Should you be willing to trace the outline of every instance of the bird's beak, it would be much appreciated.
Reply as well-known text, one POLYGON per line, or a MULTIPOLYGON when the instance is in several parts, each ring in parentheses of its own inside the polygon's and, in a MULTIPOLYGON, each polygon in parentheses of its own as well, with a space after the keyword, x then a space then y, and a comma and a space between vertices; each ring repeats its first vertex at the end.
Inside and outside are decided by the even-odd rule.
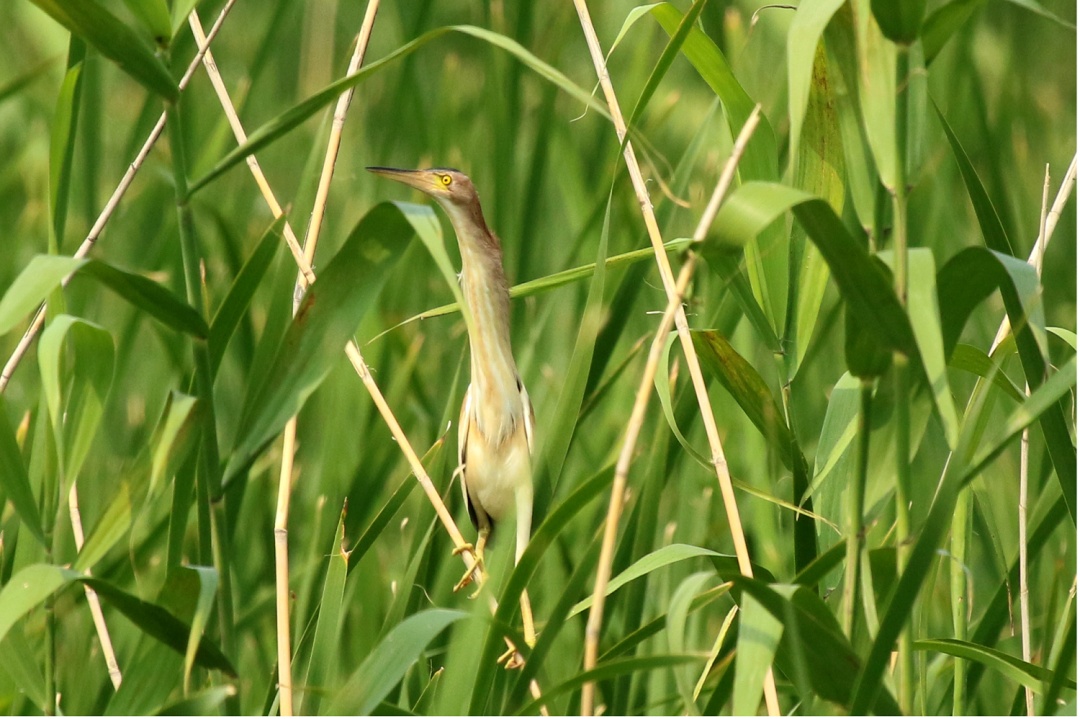
POLYGON ((385 167, 367 167, 366 169, 374 174, 397 181, 431 195, 434 190, 440 189, 436 175, 428 170, 409 170, 385 167))

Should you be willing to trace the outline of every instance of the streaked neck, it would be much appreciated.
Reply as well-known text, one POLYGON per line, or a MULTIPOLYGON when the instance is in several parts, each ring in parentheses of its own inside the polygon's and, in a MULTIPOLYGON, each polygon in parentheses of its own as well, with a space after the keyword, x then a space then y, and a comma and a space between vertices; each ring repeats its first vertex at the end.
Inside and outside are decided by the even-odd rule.
POLYGON ((462 258, 461 284, 464 298, 473 318, 469 331, 472 379, 482 416, 499 425, 498 432, 505 430, 504 419, 515 419, 521 412, 517 368, 513 357, 510 337, 508 284, 502 264, 502 252, 498 239, 488 231, 478 206, 474 208, 455 207, 449 213, 457 236, 462 258))

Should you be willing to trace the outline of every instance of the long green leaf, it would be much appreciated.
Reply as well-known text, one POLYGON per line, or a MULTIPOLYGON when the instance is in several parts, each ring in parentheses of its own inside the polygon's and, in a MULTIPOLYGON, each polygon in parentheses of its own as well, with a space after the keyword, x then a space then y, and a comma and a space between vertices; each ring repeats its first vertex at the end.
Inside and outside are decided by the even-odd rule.
POLYGON ((882 677, 898 637, 910 620, 922 586, 940 550, 940 543, 951 525, 962 483, 962 476, 973 450, 979 431, 979 420, 989 396, 989 383, 978 384, 962 421, 959 441, 946 466, 929 511, 901 574, 892 587, 872 645, 854 685, 850 702, 850 711, 855 714, 868 713, 883 694, 882 677))
POLYGON ((400 256, 414 233, 413 227, 399 206, 386 203, 376 206, 361 220, 343 246, 308 290, 277 351, 275 359, 260 387, 250 390, 246 397, 235 448, 229 458, 223 481, 228 482, 245 470, 299 410, 339 360, 342 350, 365 314, 374 303, 391 267, 400 256))
MULTIPOLYGON (((730 557, 706 548, 683 544, 669 544, 641 558, 608 582, 606 596, 609 596, 625 585, 663 567, 673 563, 697 557, 705 557, 723 559, 730 559, 730 557)), ((593 602, 591 596, 579 602, 571 609, 570 617, 589 609, 593 602)), ((738 574, 737 567, 733 566, 734 572, 721 571, 717 568, 723 578, 728 579, 738 574)), ((767 571, 760 567, 754 567, 756 576, 772 577, 767 571)))
MULTIPOLYGON (((732 138, 737 135, 757 105, 736 78, 726 58, 711 38, 699 27, 694 26, 684 41, 681 52, 721 100, 732 138)), ((781 232, 779 226, 767 229, 764 237, 751 236, 744 247, 747 274, 755 297, 768 320, 773 334, 782 324, 787 292, 788 263, 785 253, 773 251, 781 232)), ((748 143, 739 165, 739 176, 744 180, 776 181, 779 177, 775 135, 767 118, 762 116, 758 127, 748 143)), ((670 3, 660 3, 649 11, 669 35, 674 36, 682 22, 683 14, 670 3)))
POLYGON ((601 548, 602 530, 598 530, 588 548, 582 556, 562 590, 556 605, 547 616, 543 629, 529 655, 530 659, 522 669, 507 700, 506 706, 517 706, 525 695, 531 681, 545 664, 546 658, 555 645, 555 641, 561 631, 566 625, 574 600, 586 591, 586 581, 591 575, 601 548))
POLYGON ((170 16, 165 0, 124 0, 124 3, 141 24, 146 31, 159 42, 167 42, 172 36, 172 30, 170 16))
POLYGON ((925 18, 920 33, 926 65, 930 65, 947 43, 966 22, 977 9, 987 2, 985 0, 951 0, 938 8, 925 18))
MULTIPOLYGON (((948 381, 935 276, 936 269, 932 252, 926 248, 912 248, 907 251, 910 277, 925 278, 910 284, 908 291, 908 313, 938 414, 945 432, 945 439, 950 448, 955 448, 959 431, 958 416, 948 381)), ((893 252, 883 252, 879 255, 888 264, 893 262, 893 252)))
POLYGON ((1076 31, 1076 25, 1062 18, 1058 15, 1052 12, 1036 0, 1008 0, 1008 1, 1033 13, 1040 16, 1051 20, 1065 28, 1076 31))
MULTIPOLYGON (((181 654, 185 653, 190 627, 159 606, 139 599, 103 580, 82 575, 77 572, 52 565, 35 564, 21 569, 0 591, 0 639, 4 638, 15 622, 44 601, 48 595, 73 582, 80 582, 88 586, 123 614, 143 631, 181 654)), ((195 660, 207 668, 221 670, 235 677, 233 667, 216 646, 205 641, 200 645, 195 660)))
POLYGON ((116 495, 88 536, 73 566, 76 571, 85 571, 91 569, 121 539, 130 531, 132 511, 131 498, 126 484, 120 484, 116 495))
POLYGON ((783 623, 774 617, 752 596, 746 595, 742 600, 738 632, 735 674, 735 687, 733 693, 733 711, 735 715, 747 716, 756 715, 762 698, 763 680, 771 667, 783 634, 783 623))
MULTIPOLYGON (((733 580, 736 587, 754 598, 776 619, 784 625, 784 644, 776 659, 789 663, 800 662, 808 674, 807 679, 818 696, 847 707, 860 663, 859 658, 843 635, 833 614, 813 591, 798 585, 770 586, 756 579, 738 577, 733 580)), ((899 708, 888 694, 881 694, 874 706, 874 712, 881 714, 899 714, 899 708)))
POLYGON ((197 443, 199 435, 198 424, 200 417, 198 398, 175 391, 169 393, 160 423, 151 440, 151 469, 149 485, 147 490, 148 496, 154 496, 158 487, 166 477, 172 476, 180 464, 197 443))
POLYGON ((971 345, 963 343, 957 343, 949 360, 949 366, 955 369, 959 369, 993 381, 995 385, 1004 391, 1009 397, 1017 402, 1024 402, 1024 394, 1020 388, 1015 385, 1009 377, 1002 372, 998 371, 994 361, 981 350, 971 345))
POLYGON ((896 118, 897 96, 896 45, 885 38, 871 11, 871 0, 855 0, 852 4, 854 20, 859 99, 865 133, 882 183, 890 190, 896 188, 902 158, 897 158, 897 122, 896 118))
MULTIPOLYGON (((111 583, 92 577, 80 576, 73 578, 87 585, 135 624, 145 633, 161 642, 183 656, 189 651, 195 623, 190 626, 159 605, 138 598, 121 590, 111 583)), ((194 661, 205 668, 218 670, 235 677, 237 673, 230 661, 214 643, 203 636, 194 655, 194 661)), ((201 614, 204 618, 209 608, 200 597, 199 604, 203 605, 202 610, 196 612, 196 619, 201 614)), ((199 568, 203 571, 211 571, 204 568, 199 568)))
POLYGON ((695 348, 704 365, 720 382, 765 439, 768 444, 774 448, 784 465, 790 470, 797 462, 805 462, 786 423, 783 412, 772 393, 756 369, 732 347, 720 333, 708 329, 691 333, 695 348))
MULTIPOLYGON (((997 671, 1007 678, 1032 689, 1038 693, 1042 693, 1045 682, 1052 678, 1053 673, 1043 667, 1027 662, 995 649, 951 638, 918 640, 913 643, 913 648, 918 651, 938 652, 952 656, 979 662, 997 671)), ((1075 681, 1067 680, 1065 686, 1075 691, 1077 686, 1075 681)))
POLYGON ((611 204, 614 188, 614 184, 608 198, 608 203, 598 246, 594 272, 568 368, 565 373, 554 416, 549 432, 541 441, 542 449, 539 454, 542 459, 533 478, 539 492, 547 492, 559 482, 566 456, 577 427, 577 418, 581 408, 597 338, 603 319, 604 289, 607 268, 603 259, 607 258, 611 204))
POLYGON ((9 632, 0 643, 0 675, 7 674, 19 691, 24 693, 33 704, 41 710, 44 706, 45 684, 40 665, 35 659, 35 653, 20 631, 9 632))
POLYGON ((839 290, 849 308, 860 315, 866 326, 875 328, 886 346, 913 357, 918 357, 917 345, 910 323, 894 292, 889 278, 872 259, 864 243, 853 238, 827 202, 802 191, 778 184, 753 182, 745 184, 729 197, 719 212, 716 223, 717 235, 706 239, 702 251, 705 258, 711 263, 723 256, 723 245, 744 244, 747 237, 755 236, 788 210, 792 210, 826 261, 839 290))
POLYGON ((168 70, 143 37, 136 33, 95 0, 66 1, 62 0, 32 0, 35 4, 72 32, 85 39, 107 58, 111 60, 148 89, 169 101, 177 100, 179 91, 168 70))
POLYGON ((1036 390, 1018 407, 1010 415, 993 440, 977 455, 968 471, 968 476, 973 477, 983 470, 1010 442, 1021 434, 1024 429, 1040 419, 1047 413, 1060 409, 1060 402, 1077 384, 1077 360, 1075 354, 1053 375, 1036 390))
MULTIPOLYGON (((383 530, 393 518, 419 483, 409 471, 390 497, 364 530, 347 553, 349 572, 354 568, 381 535, 383 530)), ((432 466, 439 454, 445 447, 445 438, 440 437, 421 458, 421 463, 427 466, 432 466)))
POLYGON ((136 309, 145 312, 172 329, 200 338, 206 338, 209 330, 201 315, 193 308, 156 282, 137 274, 119 269, 109 264, 95 260, 89 260, 79 269, 79 273, 93 277, 133 305, 136 309))
POLYGON ((51 253, 59 253, 63 243, 70 192, 72 164, 79 113, 86 46, 79 38, 73 36, 69 42, 68 65, 60 90, 50 136, 49 160, 50 178, 50 207, 51 215, 49 249, 51 253))
MULTIPOLYGON (((826 200, 838 214, 842 213, 845 200, 845 185, 851 185, 847 177, 842 126, 837 106, 842 101, 839 95, 840 72, 830 67, 822 40, 813 56, 811 82, 801 140, 794 157, 794 185, 826 200)), ((807 350, 821 312, 821 306, 828 283, 828 268, 816 246, 806 242, 803 231, 797 226, 792 228, 789 246, 789 291, 784 330, 784 346, 790 348, 785 352, 784 363, 788 382, 795 377, 807 350)))
POLYGON ((792 471, 793 481, 791 506, 800 508, 795 518, 796 526, 793 536, 793 549, 797 571, 813 562, 817 551, 812 499, 806 494, 809 487, 809 467, 794 433, 788 425, 786 416, 756 369, 732 348, 725 338, 717 331, 693 332, 693 342, 703 363, 718 379, 778 455, 785 466, 792 471), (805 513, 800 507, 806 503, 805 513))
POLYGON ((411 616, 396 626, 384 637, 336 694, 327 709, 330 715, 368 715, 390 692, 428 644, 449 625, 468 616, 465 612, 440 609, 430 609, 411 616))
POLYGON ((188 194, 193 194, 247 157, 281 137, 336 100, 345 91, 358 85, 369 77, 395 61, 408 56, 432 41, 450 33, 459 33, 481 40, 512 55, 536 73, 594 111, 608 118, 607 109, 590 94, 579 87, 557 69, 541 60, 514 40, 486 29, 467 25, 436 28, 403 45, 379 60, 366 65, 356 72, 329 85, 324 89, 249 133, 247 141, 226 155, 207 174, 190 184, 188 194))
POLYGON ((959 167, 986 244, 991 249, 1010 256, 1016 256, 1000 218, 973 166, 967 154, 935 101, 933 105, 952 150, 953 155, 959 167))
MULTIPOLYGON (((626 123, 628 128, 635 126, 681 49, 688 36, 696 27, 696 23, 705 5, 705 0, 695 0, 680 21, 678 26, 671 36, 660 57, 652 69, 648 78, 638 97, 626 123)), ((625 33, 632 21, 629 16, 620 34, 625 33)), ((649 10, 653 8, 633 8, 632 13, 643 10, 649 10)), ((623 143, 629 142, 630 136, 628 132, 623 143)), ((613 51, 618 41, 611 46, 613 51)))
POLYGON ((791 157, 799 156, 803 125, 812 88, 812 77, 818 45, 826 27, 835 13, 843 4, 843 0, 811 0, 800 3, 789 27, 787 37, 787 51, 788 111, 790 119, 791 157))
POLYGON ((0 591, 0 640, 4 639, 16 622, 36 607, 42 604, 48 596, 79 576, 76 572, 49 565, 35 564, 24 568, 13 575, 0 591))
POLYGON ((530 715, 538 712, 540 707, 550 702, 557 697, 578 689, 587 682, 595 682, 633 674, 639 672, 646 672, 677 667, 702 660, 697 656, 652 655, 648 656, 614 660, 598 665, 595 669, 577 674, 571 679, 545 690, 542 695, 518 711, 518 715, 530 715))
POLYGON ((249 307, 253 297, 270 267, 281 243, 282 232, 286 218, 283 214, 279 219, 273 222, 263 235, 258 244, 236 277, 225 298, 217 310, 211 322, 208 334, 208 341, 212 373, 216 374, 228 344, 242 317, 249 307))
MULTIPOLYGON (((688 618, 694 599, 709 580, 714 579, 715 573, 710 570, 690 575, 681 582, 672 595, 669 605, 667 617, 668 650, 673 655, 681 655, 688 652, 686 631, 688 618)), ((684 710, 688 715, 696 715, 700 713, 694 698, 694 682, 693 677, 694 667, 678 667, 673 669, 678 689, 683 700, 684 710)))
POLYGON ((52 427, 59 451, 64 478, 72 483, 77 477, 99 426, 112 384, 115 352, 111 334, 96 324, 68 315, 60 315, 54 319, 42 333, 38 355, 43 391, 47 400, 52 427), (65 360, 69 340, 74 355, 65 360))
POLYGON ((192 308, 156 282, 136 274, 124 271, 100 261, 48 255, 38 255, 33 258, 0 299, 0 335, 8 332, 32 310, 48 298, 49 294, 59 286, 68 275, 78 272, 94 278, 132 304, 136 309, 146 312, 171 328, 199 337, 206 337, 208 330, 200 315, 192 308))
POLYGON ((25 318, 34 308, 38 307, 61 282, 64 278, 81 266, 83 262, 74 258, 49 255, 38 255, 33 257, 8 288, 0 301, 0 334, 6 334, 25 318))
POLYGON ((552 510, 534 533, 522 556, 514 568, 499 597, 499 606, 487 635, 478 668, 471 701, 472 714, 483 711, 483 704, 494 678, 497 665, 494 661, 500 653, 501 633, 499 627, 509 625, 522 593, 544 554, 556 540, 561 532, 570 521, 591 504, 610 483, 609 471, 603 471, 594 475, 578 487, 557 507, 552 510))
POLYGON ((232 685, 221 685, 211 687, 195 693, 176 702, 172 702, 152 713, 158 716, 206 716, 219 715, 223 713, 223 704, 230 698, 236 696, 237 692, 236 687, 232 685))
POLYGON ((0 397, 0 487, 11 503, 20 520, 34 538, 44 547, 46 543, 37 502, 30 484, 29 476, 13 431, 7 416, 6 403, 0 397))
MULTIPOLYGON (((723 54, 710 37, 699 26, 693 26, 682 46, 682 53, 694 68, 721 100, 732 136, 736 136, 754 109, 756 104, 739 82, 723 54)), ((759 125, 749 142, 739 166, 740 177, 750 180, 774 180, 778 177, 775 135, 767 119, 762 117, 759 125)), ((678 32, 684 16, 674 5, 664 2, 650 8, 650 13, 671 37, 678 32)))
POLYGON ((879 26, 887 38, 896 44, 910 45, 918 38, 927 0, 871 0, 871 5, 874 16, 879 26))
POLYGON ((306 690, 300 707, 305 714, 314 715, 318 713, 322 696, 327 688, 332 686, 339 655, 341 611, 349 560, 344 548, 345 536, 344 524, 347 508, 347 503, 341 511, 329 557, 329 562, 319 603, 319 611, 305 683, 306 690))
POLYGON ((214 606, 214 601, 218 585, 218 573, 213 567, 190 566, 174 569, 173 573, 180 571, 191 574, 198 581, 198 591, 193 616, 188 634, 184 656, 184 684, 186 690, 189 686, 191 674, 202 646, 203 634, 214 606))
MULTIPOLYGON (((942 331, 945 355, 949 356, 973 310, 995 290, 999 290, 1009 317, 1027 382, 1034 393, 1045 380, 1047 371, 1046 352, 1046 336, 1038 277, 1034 267, 1018 259, 983 248, 971 247, 959 252, 942 267, 937 278, 940 307, 942 311, 942 331)), ((1063 408, 1060 402, 1041 413, 1040 422, 1054 468, 1074 524, 1076 520, 1076 449, 1073 444, 1063 408)))

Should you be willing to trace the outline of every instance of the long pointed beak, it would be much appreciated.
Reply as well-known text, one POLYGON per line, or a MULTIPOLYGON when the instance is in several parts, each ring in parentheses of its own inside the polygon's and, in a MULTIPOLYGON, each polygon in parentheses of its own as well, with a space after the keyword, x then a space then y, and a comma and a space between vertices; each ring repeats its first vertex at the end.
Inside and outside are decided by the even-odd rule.
POLYGON ((384 177, 397 181, 429 194, 437 187, 435 175, 427 170, 410 170, 378 166, 366 168, 369 172, 384 177))

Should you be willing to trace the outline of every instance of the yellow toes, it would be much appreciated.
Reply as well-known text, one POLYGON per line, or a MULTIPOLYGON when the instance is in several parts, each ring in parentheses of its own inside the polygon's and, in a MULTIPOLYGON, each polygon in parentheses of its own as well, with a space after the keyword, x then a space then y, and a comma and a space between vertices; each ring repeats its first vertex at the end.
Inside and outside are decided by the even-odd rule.
POLYGON ((470 599, 474 599, 479 595, 480 591, 487 579, 487 573, 484 564, 483 556, 470 544, 465 544, 452 550, 453 555, 459 555, 467 551, 474 554, 474 559, 462 577, 453 588, 454 593, 459 591, 472 583, 474 574, 478 569, 480 573, 480 581, 476 592, 470 595, 470 599))

